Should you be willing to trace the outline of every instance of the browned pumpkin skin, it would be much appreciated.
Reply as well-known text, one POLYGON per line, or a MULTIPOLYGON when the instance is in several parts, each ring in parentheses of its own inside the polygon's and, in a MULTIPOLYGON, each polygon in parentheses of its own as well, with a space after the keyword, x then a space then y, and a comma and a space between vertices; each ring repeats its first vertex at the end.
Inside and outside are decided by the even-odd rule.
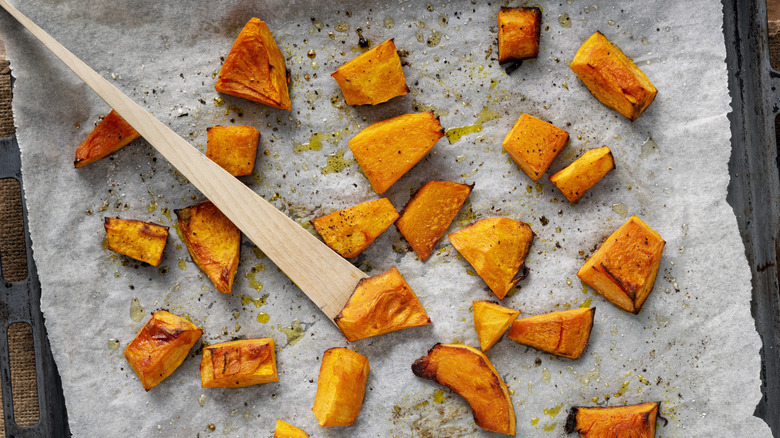
POLYGON ((387 101, 395 97, 407 94, 409 91, 398 54, 393 39, 389 39, 348 62, 331 74, 340 87, 348 105, 376 105, 387 101))
POLYGON ((157 267, 161 262, 169 231, 169 227, 149 222, 106 217, 104 223, 108 248, 113 251, 157 267))
POLYGON ((325 427, 350 425, 354 423, 361 409, 370 368, 368 359, 364 356, 346 348, 337 347, 327 350, 323 356, 317 386, 314 405, 312 409, 321 426, 325 427))
POLYGON ((79 168, 110 155, 129 144, 140 137, 139 133, 117 113, 112 109, 78 147, 75 153, 74 166, 79 168))
POLYGON ((660 408, 660 402, 648 402, 634 405, 607 407, 594 407, 576 406, 572 407, 566 420, 565 429, 566 433, 572 433, 576 432, 583 438, 655 438, 655 425, 658 412, 660 408))

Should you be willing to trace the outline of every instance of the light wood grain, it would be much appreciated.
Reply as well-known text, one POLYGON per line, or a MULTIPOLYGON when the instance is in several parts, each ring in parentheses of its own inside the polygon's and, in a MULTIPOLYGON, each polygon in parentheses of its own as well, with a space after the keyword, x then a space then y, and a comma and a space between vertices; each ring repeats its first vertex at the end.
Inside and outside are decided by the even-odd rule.
POLYGON ((162 155, 211 201, 297 285, 331 320, 340 312, 360 279, 368 277, 246 186, 208 158, 120 91, 4 0, 0 0, 0 5, 12 15, 129 123, 162 155))

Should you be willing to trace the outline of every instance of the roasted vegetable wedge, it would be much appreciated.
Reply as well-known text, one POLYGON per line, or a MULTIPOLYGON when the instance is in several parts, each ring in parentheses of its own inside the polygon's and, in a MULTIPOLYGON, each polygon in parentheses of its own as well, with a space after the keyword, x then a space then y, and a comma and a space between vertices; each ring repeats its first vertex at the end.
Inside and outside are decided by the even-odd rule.
POLYGON ((252 18, 241 31, 235 41, 221 68, 215 87, 218 92, 248 99, 248 100, 281 109, 290 110, 291 104, 288 88, 288 74, 286 69, 284 57, 274 40, 266 23, 257 18, 252 18))
POLYGON ((502 7, 498 14, 498 38, 499 60, 500 64, 510 61, 517 61, 530 58, 534 58, 538 56, 541 25, 541 9, 537 7, 502 7))
POLYGON ((307 438, 310 436, 302 430, 288 423, 281 420, 277 419, 273 438, 307 438))
POLYGON ((653 288, 665 243, 661 236, 636 216, 632 216, 626 223, 616 230, 586 262, 579 270, 577 274, 580 279, 614 304, 627 311, 637 314, 653 288))
POLYGON ((253 126, 215 126, 207 129, 207 157, 218 164, 233 176, 243 176, 251 174, 255 164, 260 134, 253 126))
POLYGON ((219 387, 224 388, 236 388, 278 381, 274 342, 272 338, 259 338, 234 341, 210 345, 204 348, 200 368, 201 382, 203 388, 219 387))
POLYGON ((403 278, 397 268, 393 267, 384 273, 360 280, 355 290, 342 311, 335 317, 334 321, 344 334, 348 341, 352 341, 408 328, 430 324, 431 320, 415 294, 403 278))
POLYGON ((586 348, 593 325, 593 318, 596 308, 579 308, 569 310, 553 312, 546 314, 515 320, 507 336, 516 342, 556 355, 573 359, 579 358, 586 348))
POLYGON ((651 438, 655 437, 655 427, 658 411, 660 407, 660 402, 649 402, 633 405, 609 407, 595 407, 575 406, 571 408, 565 424, 565 433, 577 432, 582 438, 651 438))
POLYGON ((596 98, 607 106, 614 109, 632 121, 637 119, 652 102, 657 94, 657 90, 642 71, 601 33, 597 31, 582 44, 571 63, 570 67, 596 98))
POLYGON ((502 306, 495 302, 481 300, 483 301, 473 301, 474 321, 475 327, 480 343, 481 350, 485 352, 498 342, 518 316, 520 312, 502 306))
POLYGON ((385 102, 397 96, 404 95, 409 92, 398 54, 393 39, 389 39, 348 62, 336 70, 332 75, 340 87, 348 105, 360 105, 367 104, 374 105, 385 102))
POLYGON ((487 430, 515 436, 516 421, 514 409, 506 384, 486 356, 478 350, 468 345, 458 344, 449 345, 437 344, 424 356, 416 360, 411 367, 416 376, 434 381, 451 389, 466 399, 472 409, 475 423, 479 426, 487 430))
POLYGON ((168 227, 149 222, 106 217, 104 223, 108 248, 113 251, 147 263, 157 267, 161 262, 169 231, 168 227))
POLYGON ((74 167, 78 168, 110 155, 132 142, 141 136, 140 134, 112 109, 78 147, 75 153, 74 167))
POLYGON ((124 352, 125 357, 137 375, 144 389, 148 391, 172 374, 181 364, 187 356, 192 347, 202 335, 202 330, 185 319, 172 314, 166 311, 159 311, 154 313, 126 348, 124 352))
POLYGON ((477 273, 487 284, 499 299, 503 299, 511 288, 522 278, 526 275, 524 263, 534 237, 534 233, 528 224, 507 218, 485 218, 448 235, 449 240, 458 252, 473 266, 477 273), (522 273, 518 275, 522 268, 522 273))
POLYGON ((611 150, 606 146, 589 150, 567 167, 549 177, 550 181, 559 189, 570 202, 577 203, 584 194, 589 189, 605 176, 608 172, 615 168, 614 161, 611 150))
POLYGON ((356 257, 372 244, 400 215, 387 198, 365 202, 312 220, 312 224, 328 246, 343 257, 348 258, 356 257))
POLYGON ((346 348, 331 348, 324 353, 319 375, 313 411, 321 426, 325 427, 350 425, 354 423, 360 411, 364 397, 366 385, 370 369, 368 359, 362 355, 346 348))
POLYGON ((564 148, 568 140, 568 133, 557 127, 527 114, 522 114, 513 127, 503 140, 503 146, 515 162, 534 182, 541 177, 564 148))
POLYGON ((425 156, 439 139, 444 135, 444 131, 437 117, 428 112, 406 114, 372 124, 361 131, 353 138, 348 143, 355 158, 374 189, 377 193, 382 194, 425 156))
POLYGON ((178 218, 178 223, 189 252, 194 262, 207 276, 213 283, 218 291, 222 293, 230 293, 239 261, 241 234, 238 228, 215 206, 209 201, 204 201, 197 204, 175 211, 178 218))

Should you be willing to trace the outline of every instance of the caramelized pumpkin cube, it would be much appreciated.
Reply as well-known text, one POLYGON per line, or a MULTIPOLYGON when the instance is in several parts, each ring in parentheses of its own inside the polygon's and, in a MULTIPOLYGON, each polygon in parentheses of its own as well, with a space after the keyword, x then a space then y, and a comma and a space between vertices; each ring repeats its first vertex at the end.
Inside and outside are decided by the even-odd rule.
POLYGON ((481 350, 485 352, 498 342, 518 316, 520 312, 502 306, 495 302, 482 300, 480 301, 473 301, 474 320, 475 328, 480 342, 481 350))
POLYGON ((503 140, 503 146, 515 162, 533 181, 537 181, 546 171, 565 146, 568 140, 568 133, 557 127, 527 114, 522 114, 513 127, 503 140))
POLYGON ((550 181, 559 189, 570 202, 577 203, 585 193, 589 189, 605 176, 607 173, 615 168, 614 161, 611 151, 607 146, 589 150, 567 167, 549 177, 550 181))
POLYGON ((105 217, 104 224, 108 248, 113 251, 157 267, 161 262, 168 235, 168 227, 153 223, 136 220, 127 220, 105 217))
POLYGON ((635 314, 639 313, 643 304, 652 290, 659 267, 665 242, 660 235, 637 217, 633 215, 626 223, 616 230, 586 262, 579 270, 577 274, 580 279, 618 307, 635 314))
POLYGON ((399 214, 388 199, 382 198, 377 200, 370 201, 317 218, 311 221, 312 224, 328 246, 343 257, 348 258, 356 257, 372 244, 399 216, 399 214))
POLYGON ((586 348, 592 328, 595 308, 578 308, 569 310, 553 312, 546 314, 515 320, 509 332, 508 337, 516 342, 556 355, 573 359, 579 358, 586 348))
POLYGON ((401 216, 396 223, 398 229, 423 261, 427 259, 435 246, 455 218, 472 189, 473 185, 450 182, 431 181, 418 190, 403 209, 401 216))
POLYGON ((479 427, 491 431, 515 436, 516 421, 514 409, 506 384, 487 357, 480 351, 470 346, 461 344, 437 344, 424 356, 416 360, 411 367, 416 376, 433 381, 451 389, 467 400, 472 409, 475 422, 479 427))
POLYGON ((582 438, 620 438, 624 437, 639 438, 654 438, 656 419, 661 402, 647 402, 642 404, 608 407, 595 407, 575 406, 571 408, 565 424, 565 433, 577 432, 582 438))
POLYGON ((140 134, 115 111, 111 110, 78 147, 75 153, 74 167, 79 168, 93 162, 110 155, 139 138, 140 134))
POLYGON ((273 438, 307 438, 310 436, 299 428, 279 419, 277 419, 273 438))
POLYGON ((348 142, 350 148, 355 158, 374 189, 377 193, 382 194, 425 156, 439 139, 444 135, 444 131, 437 117, 429 112, 421 112, 402 115, 372 124, 361 131, 348 142))
POLYGON ((207 157, 218 164, 229 173, 234 176, 243 176, 251 174, 255 164, 260 134, 253 126, 215 126, 207 129, 207 157))
POLYGON ((502 7, 498 14, 498 40, 499 60, 500 64, 510 61, 517 61, 530 58, 534 58, 538 56, 541 25, 541 10, 537 7, 502 7))
POLYGON ((385 102, 397 96, 404 95, 409 92, 398 54, 393 39, 389 39, 348 62, 336 70, 332 75, 340 87, 348 105, 362 105, 367 104, 374 105, 385 102))
POLYGON ((569 66, 595 97, 605 105, 615 110, 632 121, 636 120, 652 102, 657 94, 657 90, 642 71, 601 33, 597 31, 582 44, 569 66))
POLYGON ((393 267, 387 271, 372 277, 361 279, 353 293, 342 311, 333 320, 344 334, 348 341, 352 341, 408 328, 431 324, 431 320, 415 294, 403 278, 397 268, 393 267))
POLYGON ((202 330, 185 319, 165 311, 159 311, 154 313, 149 321, 145 324, 126 348, 124 352, 125 357, 137 375, 145 390, 148 391, 172 374, 184 361, 192 347, 202 335, 202 330))
POLYGON ((368 358, 347 348, 338 347, 327 350, 323 356, 318 381, 314 405, 312 409, 321 426, 325 427, 350 425, 354 423, 361 409, 370 368, 368 358))
POLYGON ((204 201, 197 204, 175 211, 178 218, 178 224, 193 262, 202 270, 213 283, 218 291, 222 293, 230 293, 239 261, 241 238, 241 232, 211 201, 204 201))
POLYGON ((237 388, 278 381, 274 342, 272 338, 261 338, 234 341, 210 345, 204 348, 200 365, 200 371, 202 387, 207 388, 219 387, 224 388, 237 388))
POLYGON ((290 110, 291 104, 288 88, 288 77, 283 54, 276 44, 266 23, 257 18, 252 18, 240 32, 224 62, 215 86, 217 92, 244 98, 248 100, 281 109, 290 110))
POLYGON ((458 252, 473 266, 477 273, 487 284, 499 299, 503 299, 512 287, 527 274, 524 268, 524 263, 534 237, 534 233, 528 224, 507 218, 485 218, 448 235, 449 240, 458 252), (523 273, 517 274, 523 267, 523 273))

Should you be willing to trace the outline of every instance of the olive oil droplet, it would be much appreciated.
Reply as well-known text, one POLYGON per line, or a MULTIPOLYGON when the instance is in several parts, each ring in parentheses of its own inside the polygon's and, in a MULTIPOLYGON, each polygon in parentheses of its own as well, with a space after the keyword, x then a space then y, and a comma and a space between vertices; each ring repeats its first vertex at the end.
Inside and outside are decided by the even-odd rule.
POLYGON ((108 340, 107 344, 107 348, 110 350, 117 350, 120 346, 120 341, 116 339, 112 338, 108 340))
POLYGON ((130 317, 132 321, 137 322, 141 321, 144 317, 145 309, 141 305, 137 297, 132 297, 130 305, 130 317))

